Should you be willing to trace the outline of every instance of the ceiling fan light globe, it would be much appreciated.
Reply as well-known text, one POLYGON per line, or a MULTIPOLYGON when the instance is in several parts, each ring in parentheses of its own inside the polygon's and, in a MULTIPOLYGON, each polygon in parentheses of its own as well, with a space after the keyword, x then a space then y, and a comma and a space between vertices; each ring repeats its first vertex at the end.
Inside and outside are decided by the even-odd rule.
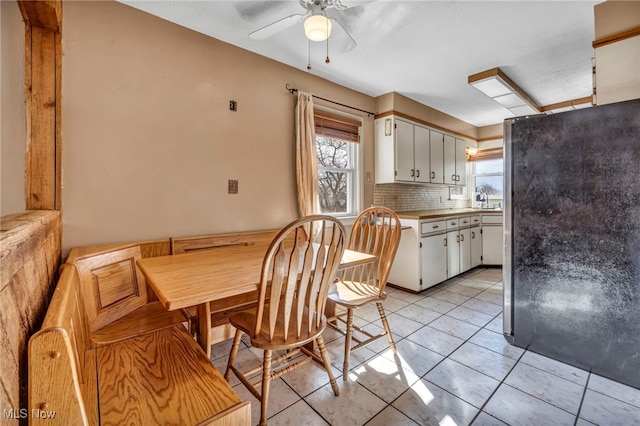
POLYGON ((318 42, 326 40, 330 35, 332 27, 332 22, 325 16, 320 14, 316 14, 309 17, 304 21, 304 28, 306 37, 310 40, 318 42))

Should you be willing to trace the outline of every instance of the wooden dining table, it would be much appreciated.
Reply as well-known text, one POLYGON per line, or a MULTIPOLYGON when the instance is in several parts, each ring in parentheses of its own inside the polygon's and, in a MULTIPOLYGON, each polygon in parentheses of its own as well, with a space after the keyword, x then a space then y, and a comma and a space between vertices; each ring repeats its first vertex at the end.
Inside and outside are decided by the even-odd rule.
MULTIPOLYGON (((173 255, 145 258, 138 260, 137 264, 148 284, 153 290, 159 300, 167 310, 175 310, 197 306, 198 314, 197 341, 209 357, 211 350, 211 312, 210 303, 216 301, 256 291, 260 283, 262 263, 270 242, 266 241, 247 245, 237 245, 218 247, 213 249, 173 255)), ((343 269, 375 262, 376 256, 345 249, 339 268, 343 269)))

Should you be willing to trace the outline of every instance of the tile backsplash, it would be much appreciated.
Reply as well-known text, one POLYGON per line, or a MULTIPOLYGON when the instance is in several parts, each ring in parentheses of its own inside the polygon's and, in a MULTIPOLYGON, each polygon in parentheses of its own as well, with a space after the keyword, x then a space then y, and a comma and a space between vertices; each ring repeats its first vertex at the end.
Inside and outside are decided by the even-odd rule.
POLYGON ((432 210, 459 208, 464 208, 472 206, 470 200, 466 199, 449 199, 449 188, 447 187, 425 185, 403 184, 395 183, 393 184, 376 184, 374 187, 374 205, 384 206, 397 211, 432 210))

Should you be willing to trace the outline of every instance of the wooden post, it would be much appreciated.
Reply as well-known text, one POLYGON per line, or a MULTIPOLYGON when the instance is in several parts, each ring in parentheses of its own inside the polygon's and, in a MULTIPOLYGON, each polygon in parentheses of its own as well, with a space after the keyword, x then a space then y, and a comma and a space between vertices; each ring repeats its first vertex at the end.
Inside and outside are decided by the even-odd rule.
POLYGON ((50 1, 17 1, 26 24, 25 35, 25 77, 27 132, 25 171, 25 188, 26 206, 28 210, 61 209, 61 40, 62 0, 50 1))

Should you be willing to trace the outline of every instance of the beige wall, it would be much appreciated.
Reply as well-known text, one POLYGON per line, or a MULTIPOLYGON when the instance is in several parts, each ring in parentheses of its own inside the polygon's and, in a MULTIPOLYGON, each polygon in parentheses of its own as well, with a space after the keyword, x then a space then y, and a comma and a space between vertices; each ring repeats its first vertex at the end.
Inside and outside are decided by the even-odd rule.
POLYGON ((25 210, 25 174, 26 122, 24 68, 25 60, 24 53, 25 27, 16 1, 0 1, 0 19, 1 17, 0 34, 1 45, 0 54, 1 75, 0 138, 0 191, 1 195, 0 204, 0 217, 25 210))
POLYGON ((384 95, 378 98, 378 113, 382 113, 391 110, 406 114, 414 118, 437 126, 447 130, 450 133, 470 139, 477 139, 477 128, 474 126, 461 120, 425 105, 397 93, 393 93, 384 95))
POLYGON ((609 0, 598 4, 594 6, 595 39, 597 40, 618 33, 636 28, 640 25, 640 1, 635 0, 631 1, 626 0, 622 1, 613 1, 609 0))
MULTIPOLYGON (((66 2, 64 11, 63 58, 63 251, 75 246, 144 239, 280 227, 297 217, 294 164, 294 110, 296 99, 285 90, 285 84, 370 111, 375 109, 375 99, 308 74, 305 70, 290 67, 229 45, 115 2, 66 2), (239 179, 239 195, 227 195, 227 179, 239 179), (228 111, 231 99, 238 101, 238 112, 228 111)), ((373 118, 364 117, 364 171, 373 173, 373 118)), ((364 183, 364 205, 369 205, 373 197, 372 183, 364 183)))

